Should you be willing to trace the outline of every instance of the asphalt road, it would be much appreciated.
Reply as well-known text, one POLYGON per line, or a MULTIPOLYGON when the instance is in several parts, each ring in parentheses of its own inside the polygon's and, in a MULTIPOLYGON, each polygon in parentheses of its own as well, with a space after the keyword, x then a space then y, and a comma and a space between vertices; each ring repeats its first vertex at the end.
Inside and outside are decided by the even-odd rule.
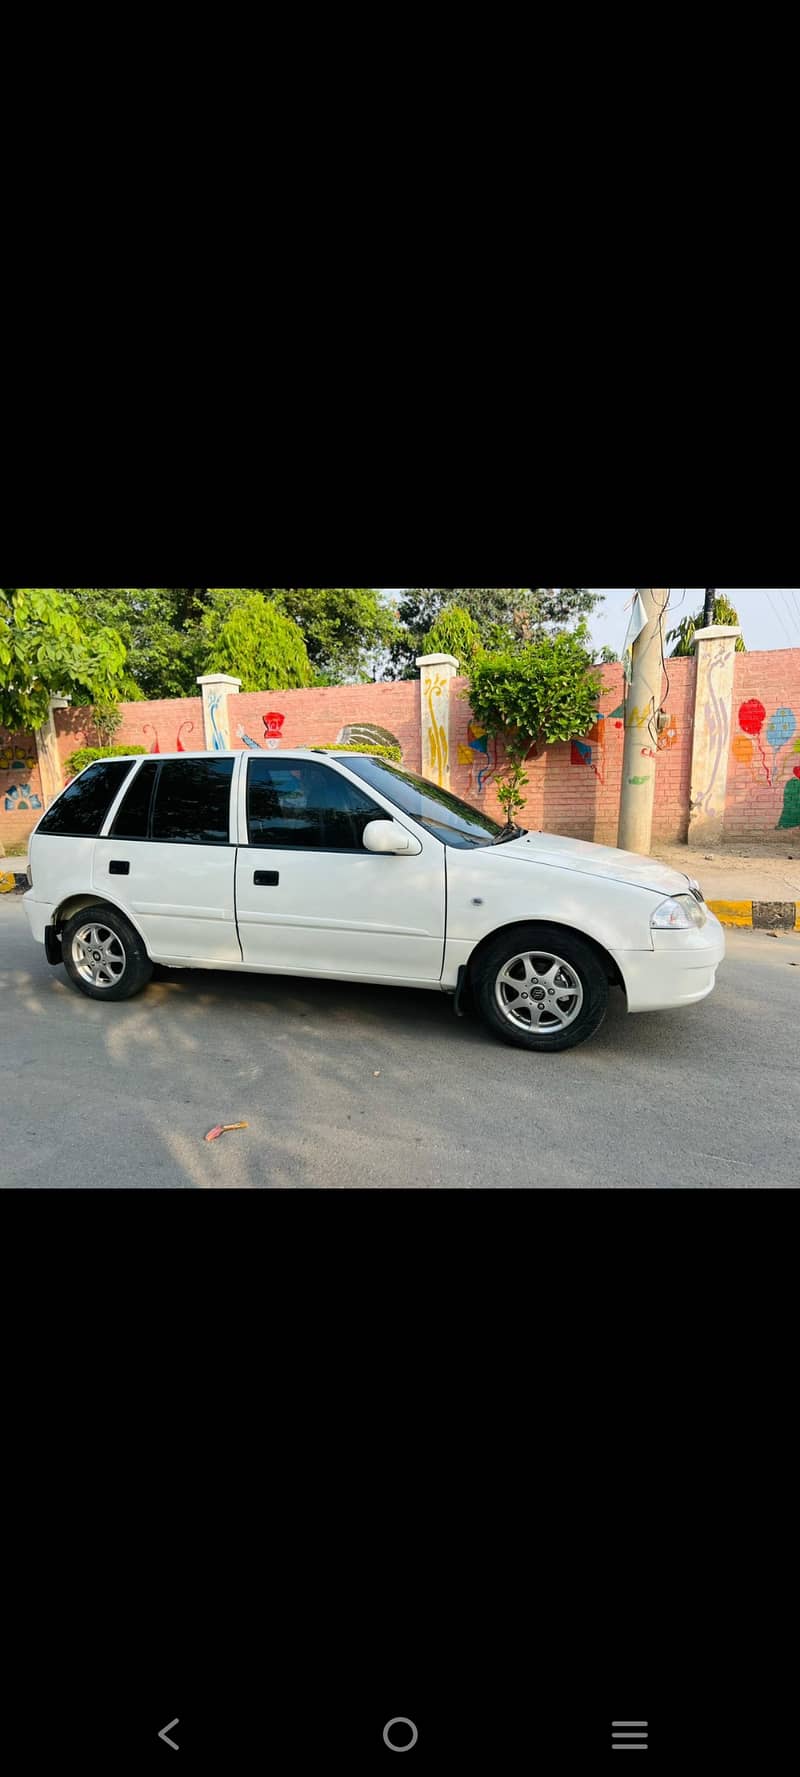
POLYGON ((29 938, 22 899, 0 898, 0 1185, 13 1187, 282 1188, 414 1187, 745 1188, 800 1186, 797 1033, 800 1016, 800 937, 730 931, 728 956, 712 999, 684 1012, 628 1017, 616 992, 606 1024, 589 1044, 560 1056, 530 1056, 496 1042, 476 1019, 456 1020, 444 995, 263 976, 161 972, 142 996, 120 1005, 102 1005, 79 995, 29 938), (250 1127, 208 1146, 202 1137, 215 1123, 244 1120, 250 1127))

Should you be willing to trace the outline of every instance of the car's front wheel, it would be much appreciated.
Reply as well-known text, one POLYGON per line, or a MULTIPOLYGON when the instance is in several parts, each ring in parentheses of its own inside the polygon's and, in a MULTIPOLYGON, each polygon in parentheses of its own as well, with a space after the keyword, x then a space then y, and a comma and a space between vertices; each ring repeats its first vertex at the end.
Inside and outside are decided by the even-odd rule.
POLYGON ((153 967, 141 938, 129 921, 115 909, 102 903, 81 909, 65 923, 62 934, 62 954, 64 965, 71 980, 82 992, 92 998, 119 1001, 132 997, 146 985, 152 975, 153 967))
POLYGON ((473 972, 477 999, 484 1020, 504 1041, 529 1050, 560 1052, 581 1044, 596 1032, 607 1013, 609 988, 606 972, 591 946, 573 934, 556 926, 532 925, 499 935, 484 951, 473 972))

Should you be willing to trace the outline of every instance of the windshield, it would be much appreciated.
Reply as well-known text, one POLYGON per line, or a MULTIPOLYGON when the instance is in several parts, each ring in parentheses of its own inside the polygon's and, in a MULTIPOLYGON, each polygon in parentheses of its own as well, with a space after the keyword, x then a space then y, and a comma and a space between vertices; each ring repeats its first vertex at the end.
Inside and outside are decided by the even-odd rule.
POLYGON ((504 830, 498 823, 448 791, 420 777, 373 758, 353 754, 337 756, 337 762, 346 767, 446 844, 458 847, 483 846, 493 843, 504 830))

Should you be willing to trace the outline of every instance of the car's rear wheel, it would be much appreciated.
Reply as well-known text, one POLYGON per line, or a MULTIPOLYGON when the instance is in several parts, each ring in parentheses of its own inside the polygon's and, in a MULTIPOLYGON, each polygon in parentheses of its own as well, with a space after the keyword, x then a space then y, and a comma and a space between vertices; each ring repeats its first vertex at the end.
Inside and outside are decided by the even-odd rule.
POLYGON ((607 974, 591 946, 558 926, 530 925, 499 936, 485 949, 474 971, 476 997, 484 1020, 502 1040, 528 1050, 562 1052, 587 1040, 600 1027, 607 1012, 609 988, 607 974))
POLYGON ((70 980, 87 996, 97 999, 120 1001, 132 997, 146 985, 152 975, 153 967, 141 938, 127 919, 115 909, 101 903, 81 909, 65 923, 62 934, 62 958, 70 980))

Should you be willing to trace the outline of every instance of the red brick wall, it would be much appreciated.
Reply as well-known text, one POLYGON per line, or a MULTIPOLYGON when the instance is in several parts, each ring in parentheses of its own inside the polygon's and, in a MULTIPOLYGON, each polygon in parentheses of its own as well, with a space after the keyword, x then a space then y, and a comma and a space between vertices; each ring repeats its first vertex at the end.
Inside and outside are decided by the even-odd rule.
POLYGON ((41 816, 43 807, 42 792, 34 735, 11 734, 0 728, 0 839, 6 849, 26 840, 41 816))
MULTIPOLYGON (((726 837, 745 840, 800 827, 800 649, 737 655, 726 816, 726 837)), ((616 844, 624 735, 618 710, 623 694, 622 669, 613 665, 602 669, 601 722, 581 744, 552 747, 531 762, 524 822, 530 826, 616 844)), ((232 746, 245 746, 244 734, 264 746, 266 714, 284 717, 276 733, 282 747, 335 743, 345 728, 360 723, 386 730, 401 746, 405 765, 421 771, 420 688, 416 681, 244 695, 228 699, 232 746)), ((685 840, 688 830, 695 677, 695 659, 668 661, 669 688, 664 699, 673 724, 659 745, 654 823, 654 842, 685 840)), ((167 752, 205 749, 201 697, 122 705, 123 721, 115 741, 167 752)), ((34 736, 10 736, 0 729, 0 838, 6 846, 26 839, 41 813, 30 801, 42 797, 34 736)), ((470 712, 461 678, 452 682, 451 779, 454 791, 499 817, 502 811, 497 800, 494 750, 480 751, 480 736, 470 731, 470 712)), ((78 747, 96 742, 89 711, 68 709, 55 714, 62 761, 78 747)), ((647 729, 642 729, 642 748, 651 745, 647 729)))
MULTIPOLYGON (((620 709, 625 691, 621 665, 602 668, 601 720, 580 745, 568 744, 545 748, 541 756, 528 764, 529 785, 522 823, 535 828, 616 845, 625 736, 620 709)), ((696 670, 694 659, 668 662, 669 686, 665 704, 672 723, 659 742, 654 830, 656 841, 685 839, 687 833, 692 740, 692 716, 696 670)), ((495 748, 490 744, 488 756, 469 743, 481 739, 470 730, 471 712, 464 696, 466 681, 460 678, 452 684, 451 782, 455 791, 500 819, 504 818, 496 795, 495 748)), ((651 747, 647 727, 642 730, 642 748, 651 747)))
POLYGON ((420 689, 418 681, 395 682, 231 696, 228 701, 231 743, 236 749, 245 746, 244 734, 263 747, 266 739, 265 716, 274 714, 285 718, 279 732, 281 748, 334 744, 344 729, 355 724, 367 724, 387 731, 401 746, 404 765, 417 772, 421 765, 420 720, 420 689))
POLYGON ((745 840, 783 832, 800 840, 800 648, 736 656, 731 741, 725 816, 725 836, 745 840))
MULTIPOLYGON (((159 752, 174 752, 182 747, 186 752, 205 750, 202 698, 192 698, 120 704, 123 721, 114 738, 113 745, 144 747, 148 752, 155 750, 157 741, 159 752)), ((97 736, 92 724, 90 709, 68 709, 56 712, 55 721, 62 764, 77 748, 98 745, 97 736)))

